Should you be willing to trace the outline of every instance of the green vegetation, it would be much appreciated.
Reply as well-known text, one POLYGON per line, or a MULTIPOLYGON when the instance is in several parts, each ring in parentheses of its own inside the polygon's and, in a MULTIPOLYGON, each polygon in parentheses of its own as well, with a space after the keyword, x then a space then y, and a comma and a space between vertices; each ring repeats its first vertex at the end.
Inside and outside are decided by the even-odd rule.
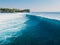
POLYGON ((19 9, 14 9, 4 8, 0 8, 0 12, 3 13, 9 13, 20 12, 30 12, 30 10, 28 9, 21 10, 19 9))

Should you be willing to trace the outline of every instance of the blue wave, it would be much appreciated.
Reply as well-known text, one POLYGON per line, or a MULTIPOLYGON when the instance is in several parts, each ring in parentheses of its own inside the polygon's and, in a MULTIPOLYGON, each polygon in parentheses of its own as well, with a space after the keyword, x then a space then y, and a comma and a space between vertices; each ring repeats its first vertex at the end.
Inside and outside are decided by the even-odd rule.
MULTIPOLYGON (((7 44, 4 43, 3 45, 60 45, 60 20, 50 19, 49 18, 44 18, 44 17, 36 16, 37 15, 25 14, 26 16, 25 16, 27 20, 28 20, 23 23, 23 24, 19 24, 14 27, 18 26, 18 27, 21 25, 23 25, 24 27, 20 29, 19 27, 19 31, 15 32, 16 33, 15 36, 17 36, 17 37, 11 37, 9 40, 12 42, 8 42, 8 38, 7 41, 8 43, 7 44), (25 24, 25 26, 23 24, 25 24), (22 33, 22 34, 21 34, 22 33), (17 36, 18 35, 18 36, 17 36)), ((22 20, 22 21, 24 21, 22 20)), ((19 22, 20 23, 20 22, 19 22)), ((14 36, 14 35, 13 35, 14 36)))

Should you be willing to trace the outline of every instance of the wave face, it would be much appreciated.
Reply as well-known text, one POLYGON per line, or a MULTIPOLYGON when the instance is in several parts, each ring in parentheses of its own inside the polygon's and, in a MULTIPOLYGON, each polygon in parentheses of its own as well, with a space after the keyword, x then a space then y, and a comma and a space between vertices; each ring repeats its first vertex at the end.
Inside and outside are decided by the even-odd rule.
POLYGON ((3 14, 5 13, 1 14, 0 12, 0 45, 60 45, 60 20, 54 19, 47 17, 45 17, 43 16, 44 17, 40 16, 31 14, 23 13, 25 14, 19 13, 14 14, 16 13, 9 14, 11 13, 7 14, 8 13, 3 14))

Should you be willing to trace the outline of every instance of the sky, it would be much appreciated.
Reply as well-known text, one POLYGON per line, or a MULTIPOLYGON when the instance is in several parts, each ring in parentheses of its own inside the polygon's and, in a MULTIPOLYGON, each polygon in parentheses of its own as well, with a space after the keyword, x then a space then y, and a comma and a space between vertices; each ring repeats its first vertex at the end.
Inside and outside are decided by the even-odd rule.
POLYGON ((12 8, 25 9, 30 9, 31 12, 60 12, 60 0, 0 0, 0 8, 12 8))

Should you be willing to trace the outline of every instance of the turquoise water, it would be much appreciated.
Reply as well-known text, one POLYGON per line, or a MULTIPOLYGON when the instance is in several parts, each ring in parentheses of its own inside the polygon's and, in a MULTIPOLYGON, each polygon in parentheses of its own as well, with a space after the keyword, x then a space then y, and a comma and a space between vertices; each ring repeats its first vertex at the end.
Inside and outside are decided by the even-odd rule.
POLYGON ((60 45, 60 13, 50 13, 47 12, 43 13, 0 13, 0 45, 60 45))

